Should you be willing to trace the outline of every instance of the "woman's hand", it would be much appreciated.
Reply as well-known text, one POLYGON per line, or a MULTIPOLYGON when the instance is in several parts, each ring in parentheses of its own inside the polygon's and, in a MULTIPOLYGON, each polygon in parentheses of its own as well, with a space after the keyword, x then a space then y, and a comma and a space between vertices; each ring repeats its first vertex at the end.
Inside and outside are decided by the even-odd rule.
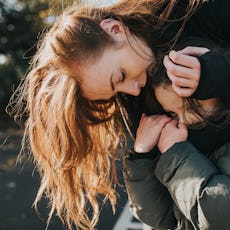
POLYGON ((183 123, 180 123, 176 120, 172 120, 166 124, 161 132, 161 134, 159 138, 158 143, 157 145, 160 152, 163 153, 165 152, 176 143, 179 142, 187 140, 188 134, 187 126, 183 123))
POLYGON ((172 119, 164 115, 155 115, 147 116, 143 113, 142 115, 137 132, 134 147, 135 152, 142 153, 151 151, 156 145, 160 136, 162 130, 166 123, 170 121, 172 119))
POLYGON ((190 46, 178 51, 173 51, 175 50, 170 51, 169 54, 164 57, 163 63, 165 67, 167 70, 168 77, 171 79, 172 83, 172 87, 176 93, 180 96, 184 97, 188 97, 192 95, 196 90, 199 84, 201 73, 201 66, 199 61, 196 57, 204 54, 209 51, 209 49, 202 47, 195 47, 190 46))

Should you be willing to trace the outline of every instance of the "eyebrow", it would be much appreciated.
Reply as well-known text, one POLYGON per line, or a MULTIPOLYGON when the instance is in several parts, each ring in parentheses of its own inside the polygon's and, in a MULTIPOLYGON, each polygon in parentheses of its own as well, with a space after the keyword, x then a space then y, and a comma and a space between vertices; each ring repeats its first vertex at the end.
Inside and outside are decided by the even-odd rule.
POLYGON ((115 87, 114 88, 113 77, 113 71, 110 77, 110 83, 112 91, 114 91, 115 87))

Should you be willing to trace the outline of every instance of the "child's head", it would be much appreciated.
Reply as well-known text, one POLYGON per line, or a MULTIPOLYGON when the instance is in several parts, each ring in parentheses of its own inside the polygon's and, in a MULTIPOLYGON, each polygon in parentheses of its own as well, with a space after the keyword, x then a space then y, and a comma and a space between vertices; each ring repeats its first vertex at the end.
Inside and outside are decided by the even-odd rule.
MULTIPOLYGON (((190 126, 195 124, 201 126, 205 125, 207 123, 212 123, 218 120, 222 119, 222 123, 223 125, 227 123, 229 124, 230 117, 229 108, 229 100, 221 98, 214 98, 206 100, 197 100, 191 97, 186 98, 178 96, 175 92, 172 87, 171 82, 167 75, 166 70, 162 62, 164 56, 164 52, 156 61, 156 67, 153 71, 152 76, 148 83, 148 87, 151 89, 146 91, 150 94, 146 99, 150 109, 152 113, 166 113, 182 122, 184 122, 190 126), (154 98, 152 101, 152 89, 154 92, 154 98)), ((213 51, 219 51, 220 49, 213 42, 205 40, 195 37, 190 37, 179 42, 174 49, 179 50, 184 48, 189 45, 195 46, 206 47, 213 51)))
POLYGON ((201 122, 205 120, 205 117, 208 117, 213 114, 218 103, 218 99, 214 98, 206 100, 190 100, 177 95, 173 89, 170 82, 162 82, 161 84, 154 86, 154 94, 156 99, 167 114, 173 118, 185 123, 188 125, 193 125, 201 122))

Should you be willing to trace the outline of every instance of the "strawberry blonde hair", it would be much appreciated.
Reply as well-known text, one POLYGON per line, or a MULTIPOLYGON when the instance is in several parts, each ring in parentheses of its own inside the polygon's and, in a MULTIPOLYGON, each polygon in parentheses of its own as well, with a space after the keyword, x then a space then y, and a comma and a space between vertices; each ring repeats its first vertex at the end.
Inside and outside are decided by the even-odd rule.
MULTIPOLYGON (((116 202, 115 186, 117 182, 116 177, 115 157, 114 152, 121 139, 119 138, 122 133, 119 120, 119 104, 113 99, 106 101, 89 101, 82 97, 79 79, 81 65, 92 62, 101 56, 106 47, 114 45, 111 37, 101 29, 100 22, 107 18, 113 18, 123 22, 133 34, 145 40, 148 45, 152 44, 153 39, 150 34, 165 25, 170 19, 171 12, 177 4, 177 0, 125 0, 106 8, 95 8, 88 6, 72 6, 64 11, 57 19, 51 29, 43 35, 38 44, 38 49, 31 63, 30 68, 24 80, 16 92, 8 108, 15 117, 22 116, 27 117, 24 139, 24 148, 27 143, 32 153, 34 161, 41 177, 41 184, 34 203, 36 208, 38 202, 44 194, 49 199, 51 208, 47 224, 55 211, 70 230, 73 223, 82 229, 93 229, 98 221, 100 211, 98 201, 98 195, 102 195, 109 200, 114 210, 116 202), (93 211, 90 218, 87 212, 89 207, 93 211), (165 9, 159 14, 161 8, 165 9)), ((178 20, 186 21, 200 1, 190 1, 185 16, 178 20)), ((162 46, 161 42, 154 39, 154 46, 162 46)))

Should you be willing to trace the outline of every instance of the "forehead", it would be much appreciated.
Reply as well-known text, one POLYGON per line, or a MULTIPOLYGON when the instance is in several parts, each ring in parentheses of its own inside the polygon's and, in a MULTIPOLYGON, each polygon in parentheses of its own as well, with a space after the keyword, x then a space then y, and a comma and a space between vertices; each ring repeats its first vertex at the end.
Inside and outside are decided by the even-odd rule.
POLYGON ((117 64, 114 59, 112 61, 112 53, 110 49, 106 49, 103 53, 102 55, 92 62, 84 63, 84 64, 81 68, 80 81, 81 89, 83 93, 83 96, 90 100, 93 100, 108 99, 113 96, 113 92, 111 86, 110 80, 113 73, 116 68, 117 64))
POLYGON ((171 85, 169 85, 163 84, 155 88, 155 90, 154 90, 156 98, 158 101, 162 106, 165 110, 169 110, 176 109, 183 101, 183 99, 174 92, 171 85))

